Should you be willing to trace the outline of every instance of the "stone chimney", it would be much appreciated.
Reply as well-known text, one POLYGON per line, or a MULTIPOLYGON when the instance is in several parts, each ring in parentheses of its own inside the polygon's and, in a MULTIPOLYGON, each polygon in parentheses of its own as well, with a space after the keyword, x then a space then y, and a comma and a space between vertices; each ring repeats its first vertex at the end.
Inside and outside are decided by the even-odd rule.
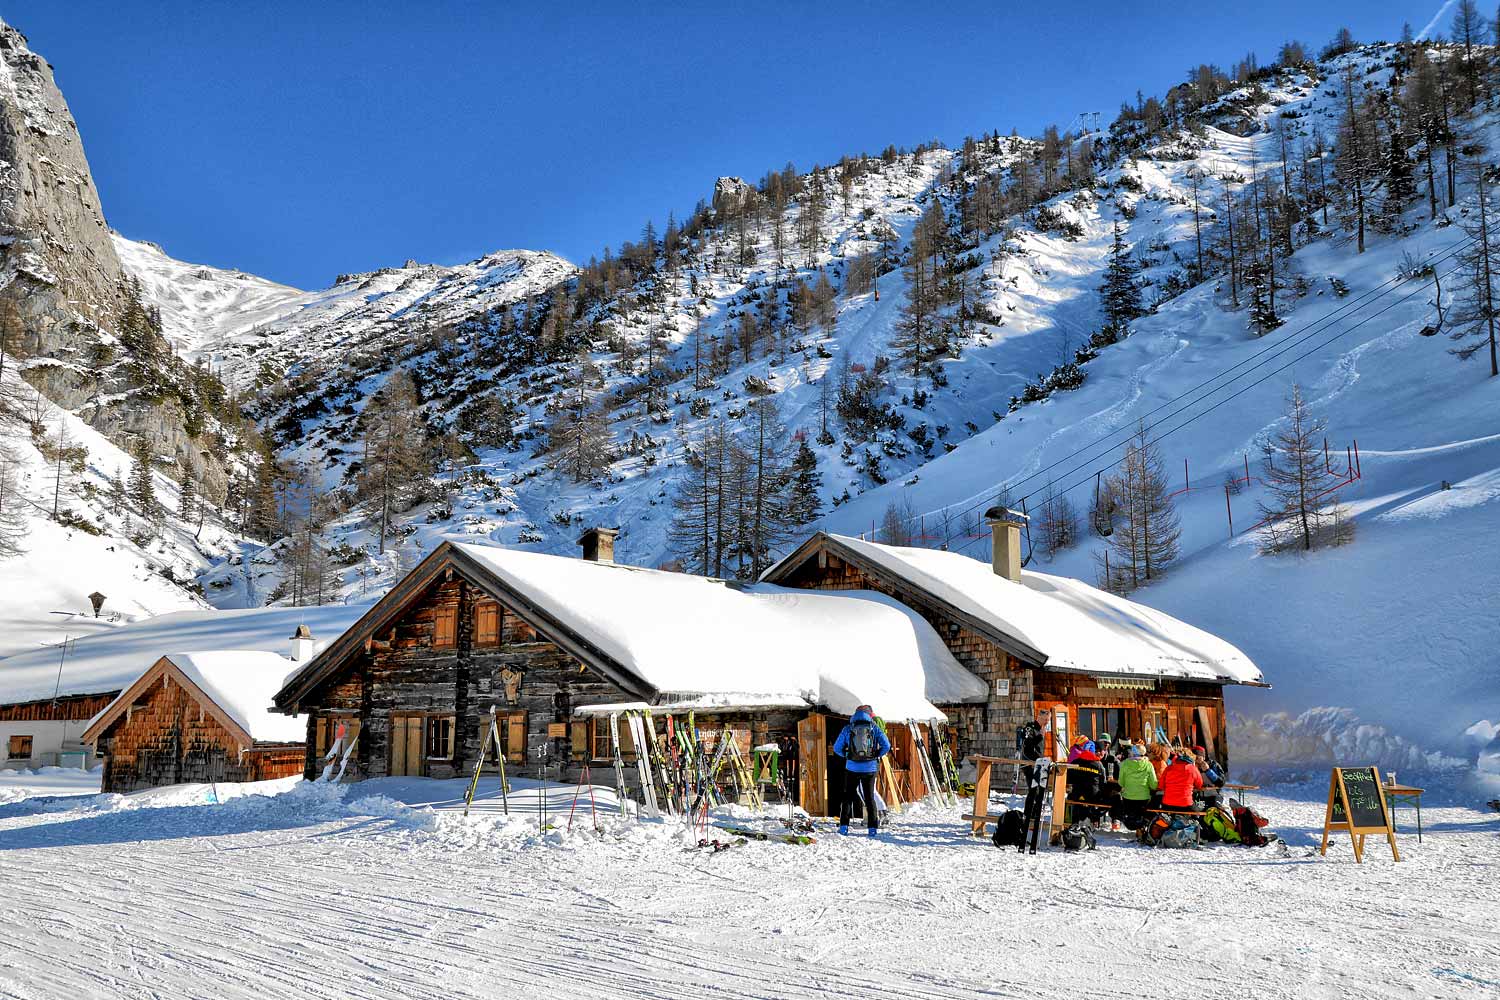
POLYGON ((992 530, 992 568, 994 573, 1013 582, 1019 583, 1021 574, 1021 527, 1026 515, 998 506, 985 511, 985 518, 992 530))
POLYGON ((587 530, 578 538, 578 543, 582 548, 582 558, 587 561, 612 564, 614 560, 614 545, 620 530, 613 528, 595 527, 587 530))
POLYGON ((290 655, 292 660, 300 665, 311 659, 314 653, 314 640, 309 628, 304 624, 299 624, 290 639, 291 644, 290 655))

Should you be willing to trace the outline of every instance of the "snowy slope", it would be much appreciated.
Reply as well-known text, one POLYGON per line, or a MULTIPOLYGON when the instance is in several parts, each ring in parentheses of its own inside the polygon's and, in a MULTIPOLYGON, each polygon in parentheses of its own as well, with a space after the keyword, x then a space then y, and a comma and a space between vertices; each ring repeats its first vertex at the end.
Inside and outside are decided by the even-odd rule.
POLYGON ((241 333, 267 325, 306 303, 309 293, 242 272, 185 263, 171 258, 156 244, 131 240, 112 232, 115 250, 126 273, 140 281, 146 298, 161 309, 164 331, 178 353, 193 359, 211 353, 216 345, 241 333))
MULTIPOLYGON (((145 620, 90 633, 77 640, 62 663, 56 649, 34 649, 0 659, 0 701, 20 701, 51 697, 55 693, 94 693, 125 688, 164 655, 186 650, 256 650, 285 655, 290 648, 289 638, 299 624, 308 624, 319 648, 333 640, 369 608, 364 605, 332 605, 315 608, 279 607, 229 611, 202 609, 162 613, 145 620)), ((289 658, 272 691, 296 666, 289 658)))

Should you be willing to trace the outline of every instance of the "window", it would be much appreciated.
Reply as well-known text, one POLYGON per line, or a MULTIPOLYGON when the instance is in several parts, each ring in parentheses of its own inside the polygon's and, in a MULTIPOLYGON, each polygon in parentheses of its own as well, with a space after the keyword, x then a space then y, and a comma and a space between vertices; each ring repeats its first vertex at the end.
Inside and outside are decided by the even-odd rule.
POLYGON ((314 754, 316 759, 322 761, 339 740, 341 728, 344 742, 338 749, 342 755, 357 738, 360 730, 360 721, 354 716, 349 714, 320 716, 317 720, 314 733, 314 754))
POLYGON ((475 643, 482 645, 497 645, 499 640, 500 607, 495 603, 484 603, 477 606, 476 610, 475 633, 475 643))
MULTIPOLYGON (((590 720, 592 753, 593 760, 612 760, 614 753, 610 738, 609 717, 601 716, 590 720)), ((628 757, 634 750, 629 728, 624 719, 619 719, 619 737, 622 756, 628 757)))
POLYGON ((8 759, 28 759, 32 758, 33 737, 29 735, 11 735, 8 741, 8 759))
POLYGON ((456 645, 457 607, 445 607, 437 610, 434 622, 433 643, 434 647, 450 647, 456 645))
POLYGON ((427 719, 427 758, 435 760, 450 760, 453 756, 454 717, 435 717, 427 719))
POLYGON ((1122 708, 1092 708, 1084 707, 1078 709, 1077 732, 1087 736, 1091 739, 1097 739, 1100 733, 1108 732, 1117 741, 1125 732, 1125 714, 1122 708))

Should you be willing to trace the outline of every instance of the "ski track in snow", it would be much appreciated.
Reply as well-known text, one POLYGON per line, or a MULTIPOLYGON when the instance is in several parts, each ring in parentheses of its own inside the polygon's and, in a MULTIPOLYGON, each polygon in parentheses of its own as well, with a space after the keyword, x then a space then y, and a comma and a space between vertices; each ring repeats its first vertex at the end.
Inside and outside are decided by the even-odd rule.
POLYGON ((434 998, 439 997, 825 997, 914 998, 1186 995, 1284 997, 1483 996, 1500 959, 1491 923, 1499 898, 1493 853, 1499 819, 1475 810, 1434 804, 1425 811, 1425 842, 1403 833, 1401 865, 1372 837, 1364 866, 1356 868, 1346 841, 1335 842, 1327 859, 1307 855, 1322 823, 1321 788, 1311 783, 1254 801, 1290 841, 1290 853, 1220 846, 1196 852, 1153 852, 1104 834, 1097 854, 1023 856, 964 838, 957 808, 919 807, 892 821, 882 842, 834 836, 825 824, 814 847, 752 843, 722 855, 686 852, 666 828, 629 826, 623 837, 573 838, 563 847, 465 842, 485 820, 424 826, 400 815, 364 815, 358 801, 334 814, 313 808, 190 806, 108 808, 93 799, 73 810, 0 808, 0 872, 9 902, 0 914, 0 997, 434 998))

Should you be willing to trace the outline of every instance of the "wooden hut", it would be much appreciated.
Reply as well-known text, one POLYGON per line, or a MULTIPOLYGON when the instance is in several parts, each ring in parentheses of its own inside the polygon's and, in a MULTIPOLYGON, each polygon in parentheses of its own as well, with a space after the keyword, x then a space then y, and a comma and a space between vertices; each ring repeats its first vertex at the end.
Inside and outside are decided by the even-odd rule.
MULTIPOLYGON (((535 774, 540 760, 550 762, 549 776, 572 781, 587 763, 598 781, 612 781, 610 715, 597 707, 630 702, 652 707, 656 716, 692 714, 700 732, 730 734, 746 750, 784 736, 803 735, 803 804, 816 813, 828 807, 821 752, 836 723, 863 702, 893 723, 915 720, 921 727, 944 717, 934 703, 960 704, 985 698, 985 685, 962 667, 920 615, 881 594, 814 594, 613 564, 613 531, 595 529, 581 539, 586 559, 573 559, 471 544, 443 543, 275 694, 277 710, 309 718, 305 774, 317 773, 340 728, 359 735, 345 773, 352 779, 406 774, 448 779, 473 770, 494 707, 509 770, 535 774)), ((636 758, 626 727, 618 735, 627 762, 636 758)))
POLYGON ((55 696, 0 704, 0 768, 19 768, 34 769, 45 766, 92 766, 93 752, 81 739, 89 721, 119 695, 119 689, 105 691, 64 693, 55 696))
POLYGON ((821 591, 877 591, 901 602, 928 621, 958 661, 985 683, 988 693, 982 704, 938 704, 954 724, 961 754, 1013 755, 1017 727, 1035 718, 1051 736, 1053 754, 1062 758, 1075 734, 1170 740, 1200 746, 1229 761, 1223 693, 1226 684, 1265 686, 1260 670, 1235 646, 1168 615, 1069 578, 1021 570, 1019 523, 998 509, 990 514, 993 559, 988 563, 953 552, 889 545, 819 532, 764 573, 762 582, 821 591))
POLYGON ((267 651, 233 650, 171 654, 161 657, 96 717, 83 736, 104 759, 103 792, 124 792, 187 782, 243 782, 291 776, 304 771, 306 723, 270 712, 271 698, 296 663, 267 651))

